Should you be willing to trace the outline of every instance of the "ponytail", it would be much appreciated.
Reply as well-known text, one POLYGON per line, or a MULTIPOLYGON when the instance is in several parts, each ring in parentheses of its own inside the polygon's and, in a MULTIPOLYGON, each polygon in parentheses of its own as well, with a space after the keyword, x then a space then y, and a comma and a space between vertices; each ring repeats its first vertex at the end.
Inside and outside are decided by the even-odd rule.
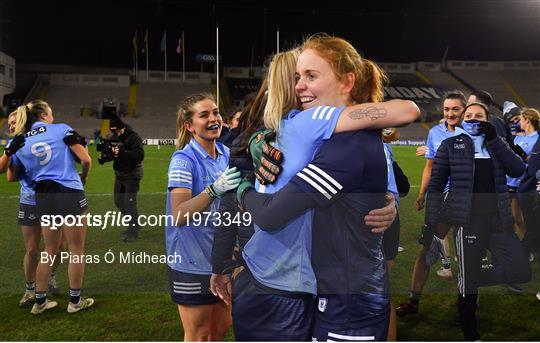
POLYGON ((27 114, 27 108, 24 104, 23 106, 19 106, 16 111, 16 120, 15 127, 13 131, 13 136, 17 135, 22 134, 26 132, 27 114))
POLYGON ((362 83, 357 83, 358 87, 352 92, 352 98, 356 100, 357 103, 362 103, 371 102, 375 103, 384 101, 384 85, 388 80, 386 73, 375 63, 367 58, 362 60, 364 66, 361 70, 362 74, 362 83))
POLYGON ((299 53, 299 49, 294 49, 274 55, 269 67, 267 77, 268 92, 267 101, 264 110, 264 123, 266 127, 279 132, 281 121, 283 117, 287 115, 290 111, 298 107, 298 103, 295 93, 295 86, 296 82, 295 78, 296 64, 299 53))
POLYGON ((18 107, 16 111, 16 122, 14 131, 12 135, 17 135, 25 133, 29 131, 34 123, 40 120, 41 115, 47 112, 50 107, 45 101, 39 100, 33 100, 27 104, 18 107))

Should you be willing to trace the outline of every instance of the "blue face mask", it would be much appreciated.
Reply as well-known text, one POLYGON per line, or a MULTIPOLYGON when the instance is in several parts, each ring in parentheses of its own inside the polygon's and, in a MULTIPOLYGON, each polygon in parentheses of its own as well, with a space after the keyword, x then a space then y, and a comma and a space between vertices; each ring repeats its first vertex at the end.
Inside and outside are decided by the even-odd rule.
POLYGON ((462 128, 468 133, 472 136, 478 136, 482 134, 479 131, 479 127, 481 122, 475 119, 471 120, 465 121, 463 121, 461 125, 462 128))
POLYGON ((523 131, 519 122, 515 122, 517 123, 512 123, 510 126, 511 133, 515 134, 516 133, 523 132, 523 131))

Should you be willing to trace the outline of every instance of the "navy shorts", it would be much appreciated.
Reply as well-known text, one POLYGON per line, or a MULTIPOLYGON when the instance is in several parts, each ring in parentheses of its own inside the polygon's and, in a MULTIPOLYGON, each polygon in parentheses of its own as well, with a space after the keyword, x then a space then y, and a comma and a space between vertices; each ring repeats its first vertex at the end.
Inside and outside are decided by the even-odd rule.
POLYGON ((391 225, 383 234, 382 244, 385 255, 386 260, 389 261, 394 260, 398 253, 399 242, 400 238, 400 222, 399 211, 394 221, 391 225))
POLYGON ((35 189, 36 195, 36 211, 39 218, 46 215, 53 215, 66 216, 71 215, 75 216, 83 214, 87 211, 87 200, 85 197, 84 191, 66 187, 56 182, 49 180, 45 180, 36 183, 35 189))
POLYGON ((233 302, 232 311, 234 332, 237 341, 311 341, 311 329, 313 313, 313 296, 309 294, 299 294, 270 289, 256 281, 247 270, 243 270, 233 281, 233 302))
POLYGON ((388 295, 368 294, 346 294, 342 295, 324 295, 318 296, 312 335, 312 339, 318 341, 386 341, 387 337, 390 314, 390 305, 388 295))
POLYGON ((170 293, 173 302, 180 305, 203 305, 214 304, 218 302, 219 298, 213 295, 210 290, 210 279, 211 275, 200 275, 180 272, 168 267, 169 271, 170 287, 170 293))
POLYGON ((20 203, 19 211, 18 216, 18 224, 22 226, 39 227, 41 227, 40 224, 36 211, 36 206, 22 203, 20 203))

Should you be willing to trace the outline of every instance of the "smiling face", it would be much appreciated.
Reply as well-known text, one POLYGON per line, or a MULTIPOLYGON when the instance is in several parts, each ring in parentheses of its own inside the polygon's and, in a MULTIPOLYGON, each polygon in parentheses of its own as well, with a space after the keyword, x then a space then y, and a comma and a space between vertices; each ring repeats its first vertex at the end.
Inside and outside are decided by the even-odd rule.
POLYGON ((295 92, 301 103, 304 110, 316 106, 328 105, 331 106, 339 106, 347 104, 350 94, 350 87, 347 87, 344 82, 339 80, 328 62, 317 54, 317 52, 311 49, 307 49, 301 53, 298 59, 296 71, 296 75, 297 83, 295 88, 295 92))
POLYGON ((462 114, 464 109, 462 102, 458 99, 444 99, 443 109, 444 119, 449 126, 454 127, 460 123, 462 114))
POLYGON ((211 99, 205 99, 194 104, 192 108, 193 114, 191 122, 184 122, 185 127, 194 137, 209 141, 219 138, 222 126, 222 119, 217 106, 211 99))
POLYGON ((475 120, 486 122, 488 121, 487 113, 486 113, 485 109, 480 106, 476 105, 470 105, 466 110, 464 114, 464 118, 463 119, 464 121, 475 120))

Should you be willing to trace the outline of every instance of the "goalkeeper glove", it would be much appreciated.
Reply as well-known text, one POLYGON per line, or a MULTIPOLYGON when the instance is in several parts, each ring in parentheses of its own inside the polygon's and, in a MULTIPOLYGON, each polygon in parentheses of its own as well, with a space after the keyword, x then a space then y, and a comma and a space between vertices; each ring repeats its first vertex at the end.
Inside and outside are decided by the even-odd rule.
POLYGON ((254 168, 255 176, 261 185, 270 184, 276 181, 278 175, 281 171, 281 163, 283 159, 283 155, 281 151, 270 145, 270 141, 275 140, 276 136, 275 130, 270 129, 257 132, 252 135, 249 142, 248 149, 251 156, 254 168))
POLYGON ((19 149, 25 145, 25 137, 23 134, 19 134, 12 139, 6 147, 5 146, 4 152, 7 156, 11 156, 16 153, 19 149))

